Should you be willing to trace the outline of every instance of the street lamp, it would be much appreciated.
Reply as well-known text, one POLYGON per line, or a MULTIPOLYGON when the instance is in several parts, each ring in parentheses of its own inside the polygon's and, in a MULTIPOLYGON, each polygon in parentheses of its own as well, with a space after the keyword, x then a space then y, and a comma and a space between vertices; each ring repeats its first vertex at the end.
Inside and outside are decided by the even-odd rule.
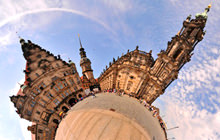
POLYGON ((167 129, 167 131, 178 128, 180 127, 178 126, 175 127, 167 129))

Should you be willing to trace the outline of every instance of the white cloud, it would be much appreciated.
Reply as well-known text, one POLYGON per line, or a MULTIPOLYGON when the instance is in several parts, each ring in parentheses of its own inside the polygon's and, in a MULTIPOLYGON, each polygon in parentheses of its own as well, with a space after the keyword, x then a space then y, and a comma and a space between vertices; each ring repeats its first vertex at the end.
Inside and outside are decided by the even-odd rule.
POLYGON ((205 43, 206 47, 202 46, 198 44, 196 51, 190 63, 185 65, 180 72, 175 86, 167 91, 160 99, 164 102, 165 106, 161 107, 161 108, 165 109, 161 112, 165 112, 166 117, 165 119, 168 123, 168 128, 170 127, 179 126, 180 128, 173 130, 168 131, 168 136, 170 137, 174 136, 177 139, 183 140, 187 139, 194 140, 212 140, 220 138, 220 121, 219 117, 220 111, 220 99, 219 101, 220 93, 219 89, 220 85, 220 48, 213 45, 205 43))
POLYGON ((102 2, 114 10, 118 12, 126 12, 132 9, 133 9, 134 3, 133 3, 134 1, 129 0, 123 1, 125 0, 110 0, 112 1, 107 0, 103 0, 102 2))
POLYGON ((105 12, 97 12, 91 9, 93 8, 88 4, 84 5, 85 8, 79 8, 80 3, 69 1, 48 1, 44 0, 34 1, 29 1, 21 0, 17 2, 16 3, 10 0, 8 1, 2 2, 0 6, 0 9, 4 9, 2 13, 0 13, 0 26, 1 30, 0 33, 0 47, 1 45, 0 51, 3 51, 7 49, 6 46, 15 43, 16 40, 17 42, 17 36, 14 32, 30 31, 34 33, 36 31, 45 27, 51 23, 52 21, 56 20, 59 14, 57 13, 52 15, 52 13, 57 12, 63 13, 61 12, 63 12, 75 14, 91 20, 102 26, 105 30, 116 36, 116 32, 108 25, 106 21, 103 17, 107 16, 108 15, 103 16, 105 12), (42 14, 44 13, 51 13, 48 17, 48 14, 42 14), (86 10, 88 9, 92 10, 90 11, 86 10), (38 14, 40 14, 40 16, 36 16, 38 14), (33 15, 35 15, 34 18, 33 19, 33 15))
POLYGON ((31 132, 26 129, 28 128, 26 127, 31 126, 32 123, 26 120, 22 119, 19 120, 20 126, 20 128, 22 132, 23 136, 25 139, 23 140, 31 140, 31 132))

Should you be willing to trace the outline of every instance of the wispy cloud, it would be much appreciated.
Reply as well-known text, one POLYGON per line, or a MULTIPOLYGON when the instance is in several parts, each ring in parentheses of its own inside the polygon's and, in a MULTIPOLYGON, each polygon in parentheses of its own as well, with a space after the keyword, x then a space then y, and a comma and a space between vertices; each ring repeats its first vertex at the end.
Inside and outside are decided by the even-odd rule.
MULTIPOLYGON (((218 15, 220 12, 220 1, 213 1, 213 6, 210 11, 209 16, 206 27, 207 33, 203 41, 197 45, 191 60, 188 64, 186 64, 180 72, 178 78, 172 87, 168 88, 168 89, 164 95, 159 98, 163 103, 163 107, 159 102, 155 102, 165 110, 163 110, 166 117, 164 118, 167 122, 168 127, 179 126, 179 128, 175 130, 168 131, 168 136, 183 140, 187 139, 194 140, 214 140, 220 139, 220 120, 219 122, 220 114, 220 99, 219 101, 220 93, 220 41, 220 31, 217 30, 220 19, 218 15)), ((185 0, 187 1, 170 0, 170 1, 176 9, 177 13, 180 13, 185 15, 190 14, 201 12, 208 5, 210 1, 195 1, 185 0)))
POLYGON ((79 15, 90 19, 96 22, 101 25, 107 30, 113 33, 114 34, 115 34, 107 24, 106 24, 102 21, 94 17, 92 17, 87 14, 80 11, 75 10, 71 9, 59 8, 45 8, 47 9, 42 9, 27 11, 22 13, 16 14, 15 15, 10 17, 6 19, 1 22, 0 23, 0 28, 10 22, 21 17, 28 15, 40 13, 47 12, 53 12, 58 11, 63 12, 67 12, 79 15))
POLYGON ((165 106, 162 107, 166 115, 165 119, 168 123, 169 128, 170 127, 178 125, 180 128, 176 130, 167 131, 170 136, 174 136, 178 139, 186 139, 195 140, 202 139, 206 140, 211 139, 220 139, 220 123, 219 119, 220 111, 220 102, 219 98, 220 94, 220 47, 217 47, 211 44, 205 44, 206 46, 197 45, 198 49, 196 50, 194 55, 190 64, 186 64, 186 68, 183 68, 180 72, 176 85, 168 90, 167 92, 159 99, 163 101, 165 106))
POLYGON ((26 120, 22 119, 21 118, 19 122, 20 124, 20 128, 22 132, 24 139, 25 140, 31 140, 31 132, 27 130, 28 125, 29 126, 31 126, 32 123, 26 120))

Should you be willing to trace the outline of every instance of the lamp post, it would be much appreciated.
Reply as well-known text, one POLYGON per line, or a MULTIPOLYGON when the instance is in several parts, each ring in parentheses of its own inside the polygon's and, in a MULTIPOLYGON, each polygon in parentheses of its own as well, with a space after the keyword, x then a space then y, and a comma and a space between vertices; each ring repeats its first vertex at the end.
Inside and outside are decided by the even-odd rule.
POLYGON ((167 129, 167 131, 178 128, 180 127, 178 126, 175 127, 167 129))

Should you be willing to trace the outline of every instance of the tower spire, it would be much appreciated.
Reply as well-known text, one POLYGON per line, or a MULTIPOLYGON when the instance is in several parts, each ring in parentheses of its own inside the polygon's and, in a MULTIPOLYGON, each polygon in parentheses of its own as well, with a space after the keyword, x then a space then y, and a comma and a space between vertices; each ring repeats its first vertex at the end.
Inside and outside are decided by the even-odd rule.
POLYGON ((79 48, 80 52, 80 54, 81 58, 82 58, 86 57, 86 53, 83 47, 82 48, 81 38, 80 40, 80 35, 78 34, 80 46, 80 50, 79 48))
POLYGON ((80 45, 80 48, 83 48, 82 45, 80 37, 80 34, 78 34, 79 41, 80 45))

